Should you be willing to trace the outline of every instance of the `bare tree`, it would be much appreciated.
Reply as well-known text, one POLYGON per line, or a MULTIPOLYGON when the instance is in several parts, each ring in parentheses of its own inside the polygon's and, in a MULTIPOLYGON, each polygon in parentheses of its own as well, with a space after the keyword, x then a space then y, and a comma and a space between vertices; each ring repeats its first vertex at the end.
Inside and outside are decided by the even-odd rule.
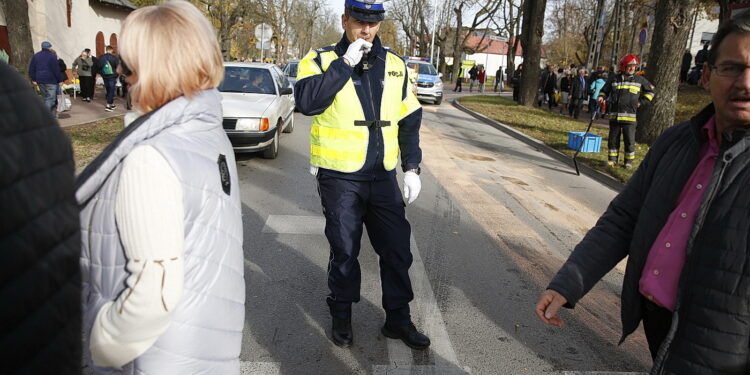
POLYGON ((638 117, 638 125, 636 135, 638 141, 650 144, 668 127, 673 125, 678 85, 678 76, 681 59, 688 37, 693 16, 696 11, 699 0, 662 0, 657 2, 653 38, 649 55, 650 60, 646 78, 655 85, 656 94, 652 103, 641 110, 638 117))
POLYGON ((521 10, 523 6, 524 0, 503 0, 499 8, 504 9, 499 16, 492 19, 492 23, 495 27, 495 32, 499 35, 506 37, 508 46, 506 53, 506 63, 509 72, 515 70, 515 58, 519 44, 517 41, 517 37, 520 32, 521 10))
POLYGON ((204 12, 217 29, 219 41, 225 61, 229 59, 230 53, 233 28, 237 25, 248 15, 251 10, 251 2, 240 0, 191 0, 195 5, 204 12))
POLYGON ((24 75, 28 68, 28 65, 33 55, 33 50, 28 12, 28 5, 27 0, 2 0, 0 2, 6 19, 9 41, 12 48, 10 52, 10 62, 18 71, 24 75))
POLYGON ((520 85, 519 104, 527 106, 532 106, 536 98, 537 92, 537 88, 540 75, 540 70, 541 50, 544 20, 544 15, 546 7, 546 0, 526 0, 524 4, 523 13, 523 22, 521 39, 523 50, 523 55, 524 67, 520 85))
MULTIPOLYGON (((486 0, 482 2, 473 0, 455 0, 453 10, 455 17, 456 24, 452 50, 453 56, 453 68, 452 77, 458 77, 458 73, 461 66, 461 60, 467 41, 477 29, 481 25, 489 25, 491 20, 494 18, 503 2, 502 0, 486 0), (463 26, 463 12, 472 10, 478 8, 469 26, 463 26)), ((471 46, 471 48, 481 47, 487 34, 483 32, 482 36, 475 46, 471 46)))

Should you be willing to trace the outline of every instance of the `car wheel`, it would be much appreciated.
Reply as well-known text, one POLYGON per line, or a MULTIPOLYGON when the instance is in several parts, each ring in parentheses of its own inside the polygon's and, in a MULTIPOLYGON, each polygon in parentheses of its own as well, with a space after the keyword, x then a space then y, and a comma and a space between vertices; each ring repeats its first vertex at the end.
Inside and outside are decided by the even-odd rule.
POLYGON ((442 101, 442 96, 441 96, 437 98, 434 102, 435 105, 440 105, 442 101))
POLYGON ((294 117, 293 113, 290 117, 290 120, 286 127, 285 127, 283 132, 286 133, 292 133, 294 129, 294 117))
POLYGON ((262 154, 263 158, 268 159, 274 159, 277 157, 279 149, 279 136, 280 130, 277 126, 277 128, 275 132, 274 137, 272 142, 267 149, 264 150, 262 154))

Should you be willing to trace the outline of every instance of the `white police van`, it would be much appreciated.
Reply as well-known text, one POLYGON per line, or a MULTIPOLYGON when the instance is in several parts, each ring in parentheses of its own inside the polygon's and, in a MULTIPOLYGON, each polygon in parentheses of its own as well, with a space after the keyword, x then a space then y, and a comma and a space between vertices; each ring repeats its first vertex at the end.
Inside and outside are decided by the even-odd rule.
POLYGON ((433 65, 424 58, 405 57, 407 65, 410 69, 410 74, 417 73, 416 90, 417 98, 422 101, 429 101, 437 105, 441 103, 443 95, 443 90, 442 73, 438 73, 433 65))

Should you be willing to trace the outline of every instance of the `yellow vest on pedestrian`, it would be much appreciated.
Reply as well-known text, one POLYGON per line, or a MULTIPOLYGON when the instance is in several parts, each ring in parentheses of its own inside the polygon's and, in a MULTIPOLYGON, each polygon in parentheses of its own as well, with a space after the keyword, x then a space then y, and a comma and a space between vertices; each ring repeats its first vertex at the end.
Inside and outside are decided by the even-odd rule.
MULTIPOLYGON (((322 113, 313 117, 310 138, 311 165, 347 173, 356 172, 364 166, 369 140, 369 130, 367 126, 355 126, 355 121, 366 121, 362 107, 370 103, 360 103, 352 80, 350 77, 346 84, 336 95, 332 104, 322 113)), ((398 162, 399 151, 398 140, 398 122, 418 109, 420 105, 407 78, 406 66, 403 60, 393 53, 387 52, 379 121, 390 121, 390 126, 377 128, 382 132, 384 143, 384 156, 383 161, 384 169, 389 171, 394 169, 398 162), (407 87, 406 98, 402 98, 402 91, 406 80, 407 87)), ((299 63, 297 81, 325 72, 332 62, 338 58, 334 50, 317 52, 312 50, 299 63), (320 66, 313 60, 319 56, 320 66)), ((378 84, 377 80, 373 80, 372 84, 378 84)))

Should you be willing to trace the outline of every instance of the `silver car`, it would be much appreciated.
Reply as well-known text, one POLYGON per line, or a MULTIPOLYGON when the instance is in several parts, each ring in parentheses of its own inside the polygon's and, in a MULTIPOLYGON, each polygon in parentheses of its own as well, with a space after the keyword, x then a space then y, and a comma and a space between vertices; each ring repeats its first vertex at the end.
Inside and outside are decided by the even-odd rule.
POLYGON ((291 133, 294 128, 294 102, 293 87, 278 67, 272 64, 256 63, 224 63, 225 74, 222 82, 218 89, 222 94, 223 126, 236 152, 262 152, 263 158, 274 159, 278 156, 280 132, 291 133))

